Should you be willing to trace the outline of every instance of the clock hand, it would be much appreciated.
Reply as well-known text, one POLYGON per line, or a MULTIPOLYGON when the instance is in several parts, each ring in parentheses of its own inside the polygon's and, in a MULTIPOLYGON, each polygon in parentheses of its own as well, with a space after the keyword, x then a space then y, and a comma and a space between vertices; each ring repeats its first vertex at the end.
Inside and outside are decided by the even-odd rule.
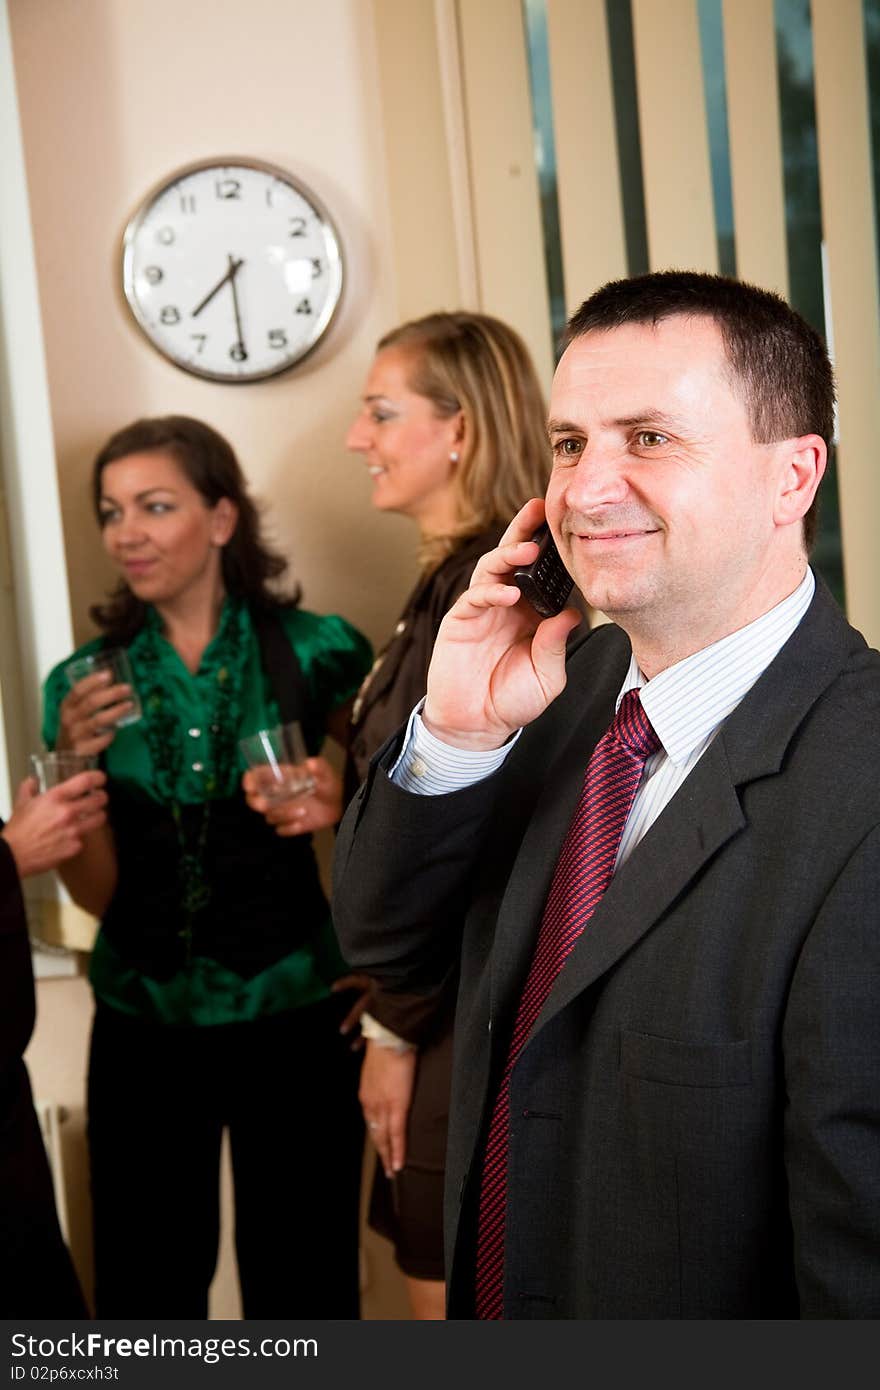
POLYGON ((230 263, 230 267, 226 272, 207 294, 195 309, 191 310, 191 316, 196 317, 202 310, 213 298, 225 284, 233 278, 237 271, 243 263, 242 259, 234 262, 232 257, 229 257, 230 263))
POLYGON ((237 271, 243 263, 242 259, 234 262, 233 256, 229 254, 229 277, 233 300, 233 305, 238 338, 237 345, 242 355, 242 360, 248 356, 244 344, 240 310, 235 279, 237 271))

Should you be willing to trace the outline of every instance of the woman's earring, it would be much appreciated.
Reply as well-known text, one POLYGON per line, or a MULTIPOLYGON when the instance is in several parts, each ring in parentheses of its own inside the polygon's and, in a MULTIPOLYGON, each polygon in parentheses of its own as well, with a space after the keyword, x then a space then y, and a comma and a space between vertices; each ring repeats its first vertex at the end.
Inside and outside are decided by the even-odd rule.
POLYGON ((456 450, 451 450, 449 456, 450 462, 457 463, 459 460, 459 452, 456 450))

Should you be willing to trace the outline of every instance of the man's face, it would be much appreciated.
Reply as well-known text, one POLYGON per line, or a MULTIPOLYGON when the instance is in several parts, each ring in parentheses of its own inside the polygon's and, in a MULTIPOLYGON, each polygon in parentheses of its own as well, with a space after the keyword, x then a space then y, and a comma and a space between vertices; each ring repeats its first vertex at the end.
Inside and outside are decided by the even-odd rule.
POLYGON ((547 493, 547 515, 563 559, 589 603, 617 620, 634 637, 669 638, 673 648, 694 651, 745 624, 791 591, 797 581, 777 595, 779 533, 773 522, 773 502, 779 479, 779 446, 754 444, 744 404, 730 386, 719 327, 707 317, 676 316, 653 325, 631 325, 581 336, 564 351, 551 392, 550 434, 555 462, 547 493))

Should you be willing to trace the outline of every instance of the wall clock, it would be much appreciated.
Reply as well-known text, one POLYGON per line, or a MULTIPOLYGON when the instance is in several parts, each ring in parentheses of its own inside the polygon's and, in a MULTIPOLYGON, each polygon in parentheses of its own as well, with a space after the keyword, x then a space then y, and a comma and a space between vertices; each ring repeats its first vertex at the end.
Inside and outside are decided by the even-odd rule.
POLYGON ((123 245, 123 289, 135 319, 153 346, 175 365, 199 376, 227 383, 249 383, 288 370, 312 351, 327 331, 340 302, 344 272, 340 241, 329 215, 317 197, 292 175, 263 161, 233 157, 199 162, 179 169, 146 196, 126 228, 123 245))

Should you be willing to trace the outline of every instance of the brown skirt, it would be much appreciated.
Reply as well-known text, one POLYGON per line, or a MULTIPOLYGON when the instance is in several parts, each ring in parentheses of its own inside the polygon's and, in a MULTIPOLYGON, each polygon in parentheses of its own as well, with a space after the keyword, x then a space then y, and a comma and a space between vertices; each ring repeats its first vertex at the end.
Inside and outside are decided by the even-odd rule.
POLYGON ((368 1215, 369 1226, 394 1243, 397 1262, 404 1274, 421 1279, 444 1280, 443 1233, 443 1193, 452 1061, 452 1023, 451 1019, 445 1030, 420 1050, 407 1127, 406 1164, 390 1181, 378 1163, 375 1170, 368 1215))

